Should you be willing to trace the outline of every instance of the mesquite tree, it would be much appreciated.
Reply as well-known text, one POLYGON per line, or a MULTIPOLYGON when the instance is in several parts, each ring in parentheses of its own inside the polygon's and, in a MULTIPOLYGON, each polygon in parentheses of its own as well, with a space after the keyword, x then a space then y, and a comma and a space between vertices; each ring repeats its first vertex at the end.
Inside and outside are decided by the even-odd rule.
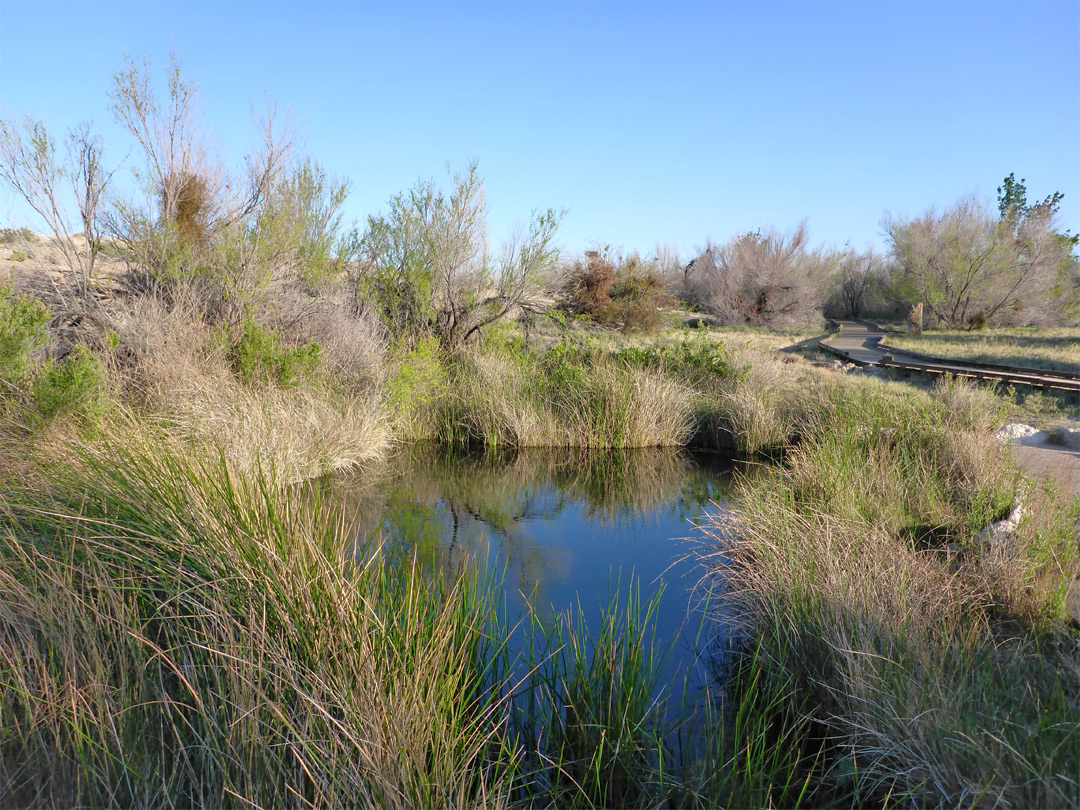
POLYGON ((916 219, 887 218, 884 225, 903 286, 912 300, 923 302, 936 319, 949 328, 968 328, 1003 322, 1034 323, 1053 319, 1054 301, 1062 267, 1070 262, 1071 241, 1054 230, 1054 216, 1060 194, 1030 208, 1015 188, 1006 194, 999 207, 1003 217, 994 217, 980 202, 968 197, 940 214, 931 209, 916 219))
POLYGON ((535 214, 527 230, 512 237, 494 260, 489 253, 486 230, 486 210, 483 185, 474 162, 464 174, 453 177, 453 188, 447 195, 431 181, 420 181, 415 187, 392 198, 387 213, 369 217, 364 235, 358 237, 354 281, 358 307, 372 309, 392 333, 401 336, 426 335, 436 337, 446 350, 453 351, 482 333, 483 329, 518 309, 535 309, 544 305, 548 296, 546 272, 559 257, 553 242, 562 215, 551 210, 535 214))
POLYGON ((722 246, 709 246, 684 270, 684 289, 689 299, 727 325, 747 324, 773 326, 804 324, 816 321, 821 315, 822 286, 836 261, 836 256, 830 253, 808 250, 809 234, 805 222, 788 234, 775 231, 741 234, 722 246))

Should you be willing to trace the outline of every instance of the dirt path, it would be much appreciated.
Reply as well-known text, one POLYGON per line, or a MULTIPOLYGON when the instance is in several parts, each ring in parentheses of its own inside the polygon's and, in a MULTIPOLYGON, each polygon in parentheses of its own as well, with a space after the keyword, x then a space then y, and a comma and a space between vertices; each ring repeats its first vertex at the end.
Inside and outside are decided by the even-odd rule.
POLYGON ((1055 444, 1046 440, 1045 434, 1037 434, 1027 439, 1011 442, 1010 451, 1013 457, 1028 474, 1042 480, 1055 479, 1064 492, 1080 498, 1080 433, 1073 433, 1071 445, 1065 444, 1055 444))

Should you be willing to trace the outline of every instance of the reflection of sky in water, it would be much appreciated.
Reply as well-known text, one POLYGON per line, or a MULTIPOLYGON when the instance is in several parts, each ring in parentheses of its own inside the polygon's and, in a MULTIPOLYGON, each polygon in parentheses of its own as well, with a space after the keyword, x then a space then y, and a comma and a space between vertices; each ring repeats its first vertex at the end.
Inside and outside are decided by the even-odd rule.
POLYGON ((357 538, 381 538, 387 554, 416 555, 427 568, 454 569, 470 558, 503 575, 508 616, 513 621, 524 612, 530 598, 540 621, 547 624, 555 614, 580 607, 590 628, 598 627, 600 614, 617 591, 624 598, 636 577, 643 602, 663 587, 656 619, 657 642, 667 644, 686 626, 675 657, 686 661, 698 633, 702 615, 696 608, 703 591, 694 592, 704 572, 693 556, 694 521, 723 501, 732 476, 731 466, 711 457, 706 464, 674 449, 592 454, 553 450, 499 457, 448 457, 415 451, 382 480, 354 491, 357 538))

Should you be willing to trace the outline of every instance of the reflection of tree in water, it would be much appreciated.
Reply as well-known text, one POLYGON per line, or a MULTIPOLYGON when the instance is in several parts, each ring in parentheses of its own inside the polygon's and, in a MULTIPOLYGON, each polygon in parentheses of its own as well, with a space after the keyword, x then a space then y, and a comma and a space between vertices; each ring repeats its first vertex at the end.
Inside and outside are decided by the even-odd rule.
POLYGON ((382 553, 399 560, 415 555, 429 570, 452 573, 469 558, 507 566, 508 586, 519 588, 526 596, 542 596, 542 583, 549 577, 565 576, 580 538, 568 535, 558 545, 537 542, 529 526, 537 520, 554 521, 570 506, 580 504, 587 521, 610 525, 666 512, 684 519, 700 515, 707 501, 726 496, 718 480, 730 477, 730 470, 679 451, 667 449, 600 451, 535 449, 516 451, 474 453, 452 452, 429 447, 413 447, 397 455, 376 473, 341 477, 323 482, 322 496, 341 507, 351 527, 356 546, 352 551, 360 556, 375 543, 381 543, 382 553))

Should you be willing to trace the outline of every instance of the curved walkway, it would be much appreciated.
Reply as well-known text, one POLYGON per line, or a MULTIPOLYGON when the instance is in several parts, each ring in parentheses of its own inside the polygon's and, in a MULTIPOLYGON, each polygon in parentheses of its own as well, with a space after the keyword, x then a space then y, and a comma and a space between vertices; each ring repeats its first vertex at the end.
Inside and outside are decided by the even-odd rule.
POLYGON ((976 378, 993 379, 1045 388, 1054 388, 1080 392, 1080 374, 1013 367, 938 358, 879 345, 888 334, 871 323, 854 320, 835 320, 840 332, 819 342, 821 348, 858 365, 872 365, 935 374, 949 374, 976 378))

